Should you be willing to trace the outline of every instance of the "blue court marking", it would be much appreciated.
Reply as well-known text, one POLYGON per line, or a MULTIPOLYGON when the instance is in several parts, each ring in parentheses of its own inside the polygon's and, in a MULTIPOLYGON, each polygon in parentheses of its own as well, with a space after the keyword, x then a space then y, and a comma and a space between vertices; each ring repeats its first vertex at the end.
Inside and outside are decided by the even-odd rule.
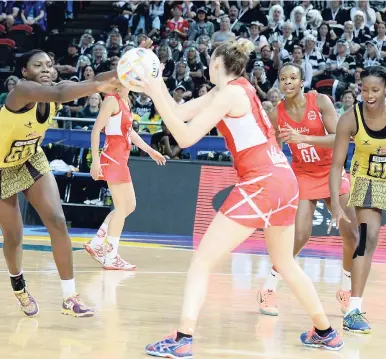
MULTIPOLYGON (((52 252, 52 247, 47 245, 43 245, 27 244, 23 244, 22 246, 23 250, 28 250, 46 252, 52 252)), ((76 251, 83 250, 83 248, 72 248, 73 251, 76 251)), ((2 248, 3 247, 3 243, 0 243, 0 248, 2 248)))
MULTIPOLYGON (((187 241, 192 241, 192 236, 187 236, 167 234, 162 234, 143 232, 123 232, 121 236, 123 238, 137 239, 135 238, 155 240, 156 239, 160 240, 165 239, 171 241, 177 239, 187 241)), ((74 236, 81 237, 93 237, 97 231, 96 229, 80 228, 69 228, 69 233, 74 236)), ((48 235, 48 232, 45 227, 41 226, 37 227, 31 226, 24 226, 24 235, 36 235, 41 234, 48 235)))
MULTIPOLYGON (((135 242, 147 244, 158 244, 166 246, 170 246, 175 248, 192 249, 193 247, 192 243, 193 241, 192 236, 188 236, 174 235, 150 233, 128 232, 124 232, 121 236, 122 242, 135 242)), ((96 232, 96 229, 78 228, 69 228, 69 232, 70 236, 76 237, 80 237, 89 239, 93 238, 96 232)), ((26 226, 24 229, 24 234, 26 237, 31 236, 39 236, 45 237, 49 236, 48 232, 45 227, 41 226, 38 227, 34 226, 26 226)))

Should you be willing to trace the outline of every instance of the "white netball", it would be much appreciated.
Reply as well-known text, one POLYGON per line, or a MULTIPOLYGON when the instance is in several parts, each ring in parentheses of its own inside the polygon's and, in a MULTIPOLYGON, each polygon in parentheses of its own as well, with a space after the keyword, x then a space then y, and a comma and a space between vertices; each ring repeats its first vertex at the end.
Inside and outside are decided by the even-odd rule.
POLYGON ((141 74, 145 69, 149 71, 149 74, 143 74, 148 75, 155 77, 159 75, 158 74, 160 67, 160 62, 158 58, 154 52, 149 49, 139 48, 135 48, 126 52, 121 58, 118 64, 117 69, 118 76, 121 83, 126 87, 130 88, 130 90, 138 92, 129 82, 133 79, 138 79, 137 75, 131 70, 134 68, 141 74))

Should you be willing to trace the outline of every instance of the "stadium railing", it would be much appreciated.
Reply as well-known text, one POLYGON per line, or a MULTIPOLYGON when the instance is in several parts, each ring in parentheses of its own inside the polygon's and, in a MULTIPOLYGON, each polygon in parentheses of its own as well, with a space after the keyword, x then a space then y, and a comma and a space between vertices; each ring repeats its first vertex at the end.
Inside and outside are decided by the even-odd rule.
MULTIPOLYGON (((59 144, 72 146, 82 148, 91 148, 91 131, 82 129, 66 129, 52 128, 47 131, 42 145, 53 144, 59 144)), ((228 152, 223 136, 206 136, 191 147, 184 149, 184 154, 189 154, 191 160, 197 160, 198 153, 209 152, 228 152)), ((61 121, 95 122, 95 119, 62 117, 56 117, 53 119, 61 121)), ((354 143, 350 143, 348 154, 348 159, 346 165, 347 170, 350 166, 352 157, 354 150, 354 143)), ((152 135, 145 132, 140 132, 139 134, 146 143, 150 144, 152 135)), ((286 143, 283 147, 283 152, 290 161, 292 156, 288 146, 286 143)), ((100 145, 102 148, 106 136, 101 132, 101 140, 100 145)), ((140 125, 154 125, 154 122, 141 122, 140 125)))

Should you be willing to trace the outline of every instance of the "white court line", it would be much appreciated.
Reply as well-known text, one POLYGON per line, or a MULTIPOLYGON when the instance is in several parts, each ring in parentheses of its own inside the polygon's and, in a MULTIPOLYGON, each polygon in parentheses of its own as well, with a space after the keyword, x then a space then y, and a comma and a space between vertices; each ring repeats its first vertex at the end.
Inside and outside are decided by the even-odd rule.
MULTIPOLYGON (((131 273, 136 274, 162 274, 173 275, 171 274, 178 275, 183 275, 187 274, 187 270, 186 272, 164 271, 134 271, 131 273)), ((55 274, 59 272, 56 270, 23 270, 23 273, 51 273, 55 274)), ((102 273, 106 272, 103 269, 99 270, 75 270, 76 275, 77 274, 86 273, 102 273)), ((211 275, 219 275, 230 276, 234 274, 230 273, 211 273, 211 275)), ((0 273, 8 273, 8 271, 6 270, 0 270, 0 273)), ((118 272, 120 271, 115 271, 118 272)))
MULTIPOLYGON (((214 355, 231 355, 240 356, 257 357, 261 357, 265 358, 269 357, 276 358, 290 358, 292 359, 299 358, 299 353, 297 354, 290 355, 282 353, 273 352, 269 353, 269 352, 262 353, 250 351, 241 350, 223 349, 212 349, 208 350, 205 350, 205 354, 206 353, 214 355)), ((337 352, 330 351, 329 354, 332 355, 336 356, 338 358, 343 358, 342 354, 337 352)), ((310 348, 306 348, 304 349, 308 349, 310 348)))
POLYGON ((261 353, 254 351, 237 350, 227 349, 213 349, 209 350, 205 350, 205 354, 206 353, 214 355, 231 355, 240 356, 257 357, 261 357, 268 358, 266 357, 279 358, 293 358, 297 357, 297 355, 293 356, 284 355, 280 353, 275 352, 271 353, 261 353))

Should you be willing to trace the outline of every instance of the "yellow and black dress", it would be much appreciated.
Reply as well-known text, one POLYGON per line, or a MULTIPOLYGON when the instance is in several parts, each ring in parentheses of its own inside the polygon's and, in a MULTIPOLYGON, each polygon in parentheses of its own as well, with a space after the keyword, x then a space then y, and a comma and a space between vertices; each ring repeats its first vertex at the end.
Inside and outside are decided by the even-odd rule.
POLYGON ((31 187, 37 180, 50 171, 50 167, 47 159, 40 145, 44 137, 46 131, 50 126, 57 111, 57 105, 53 103, 40 104, 36 103, 30 110, 22 110, 18 112, 13 112, 9 110, 4 105, 0 111, 0 199, 6 199, 31 187), (37 108, 45 105, 43 115, 37 108))
POLYGON ((378 131, 371 130, 365 123, 363 113, 363 102, 354 106, 354 111, 357 124, 357 132, 354 136, 355 150, 351 166, 351 187, 349 205, 354 207, 386 209, 386 155, 381 150, 386 151, 386 127, 378 131))

